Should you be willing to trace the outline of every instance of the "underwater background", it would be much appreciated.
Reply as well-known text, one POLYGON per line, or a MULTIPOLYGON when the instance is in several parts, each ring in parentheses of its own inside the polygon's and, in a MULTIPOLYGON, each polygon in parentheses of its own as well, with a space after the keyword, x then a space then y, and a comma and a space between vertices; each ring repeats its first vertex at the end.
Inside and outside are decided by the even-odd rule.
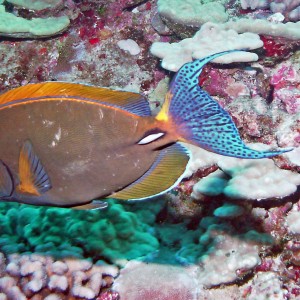
POLYGON ((140 93, 148 99, 153 115, 160 111, 171 78, 184 63, 222 51, 240 49, 248 51, 233 53, 205 66, 198 83, 231 115, 244 141, 252 147, 261 150, 280 147, 294 147, 293 151, 272 159, 248 160, 224 157, 193 146, 187 146, 193 156, 182 181, 176 188, 162 196, 140 201, 120 201, 109 199, 107 208, 102 210, 77 210, 0 202, 0 300, 47 299, 147 300, 258 299, 300 299, 300 47, 300 1, 240 0, 161 0, 155 1, 123 0, 117 1, 85 0, 0 0, 0 93, 26 84, 47 81, 63 81, 87 84, 140 93))

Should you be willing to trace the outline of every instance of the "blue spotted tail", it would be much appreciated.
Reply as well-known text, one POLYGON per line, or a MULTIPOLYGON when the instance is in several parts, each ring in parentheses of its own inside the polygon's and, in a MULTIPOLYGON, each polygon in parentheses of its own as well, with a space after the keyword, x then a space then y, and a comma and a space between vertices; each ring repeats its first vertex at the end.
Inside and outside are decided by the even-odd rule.
POLYGON ((272 157, 293 149, 283 149, 275 151, 257 151, 249 148, 244 144, 235 125, 230 116, 208 93, 201 89, 198 83, 198 78, 205 64, 218 57, 239 50, 231 50, 217 53, 202 59, 187 63, 178 71, 171 83, 165 102, 161 111, 156 118, 162 121, 171 121, 174 127, 176 126, 181 141, 193 144, 212 152, 222 155, 243 158, 254 159, 272 157))

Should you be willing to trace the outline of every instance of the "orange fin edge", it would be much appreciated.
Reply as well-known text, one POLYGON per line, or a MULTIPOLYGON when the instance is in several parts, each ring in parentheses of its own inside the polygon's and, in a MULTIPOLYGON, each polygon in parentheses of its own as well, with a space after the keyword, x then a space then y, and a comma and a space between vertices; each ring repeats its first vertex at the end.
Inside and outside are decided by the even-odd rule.
POLYGON ((126 106, 130 104, 135 105, 143 103, 148 103, 144 97, 138 93, 122 91, 76 83, 60 82, 44 82, 42 83, 38 83, 25 85, 6 92, 0 95, 0 105, 2 105, 18 100, 34 98, 38 98, 42 99, 47 96, 55 97, 59 96, 63 97, 74 97, 91 99, 110 104, 122 106, 126 106))

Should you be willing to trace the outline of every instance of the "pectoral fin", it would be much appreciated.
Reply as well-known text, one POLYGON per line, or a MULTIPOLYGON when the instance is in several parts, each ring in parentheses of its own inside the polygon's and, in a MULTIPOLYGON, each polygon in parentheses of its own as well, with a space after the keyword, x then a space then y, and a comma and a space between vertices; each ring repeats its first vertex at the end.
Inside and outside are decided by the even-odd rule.
POLYGON ((13 183, 11 175, 6 165, 0 160, 0 198, 4 197, 8 197, 11 196, 13 189, 13 183))
POLYGON ((51 183, 47 173, 44 168, 39 158, 35 153, 32 145, 30 141, 26 141, 23 145, 20 152, 19 161, 19 173, 20 183, 17 187, 18 192, 32 195, 37 196, 42 194, 52 188, 51 183))

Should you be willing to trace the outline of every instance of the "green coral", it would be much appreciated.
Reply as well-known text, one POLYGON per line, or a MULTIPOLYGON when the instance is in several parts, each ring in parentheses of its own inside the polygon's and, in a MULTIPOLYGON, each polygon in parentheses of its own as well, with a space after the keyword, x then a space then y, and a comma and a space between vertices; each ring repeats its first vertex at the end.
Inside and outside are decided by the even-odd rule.
POLYGON ((96 260, 101 259, 108 261, 114 261, 121 258, 130 259, 137 258, 152 252, 158 248, 159 244, 156 238, 150 232, 150 226, 140 221, 134 213, 125 211, 122 205, 115 203, 112 200, 106 210, 93 211, 78 211, 70 209, 38 207, 15 204, 1 203, 0 208, 0 219, 2 225, 0 231, 0 247, 2 251, 7 253, 18 252, 40 252, 55 256, 60 256, 92 257, 96 260))
MULTIPOLYGON (((166 201, 164 197, 147 201, 127 202, 119 202, 110 200, 107 210, 79 211, 70 209, 39 207, 9 203, 0 203, 0 251, 7 253, 26 252, 39 253, 56 257, 66 257, 71 256, 81 258, 89 258, 94 261, 102 261, 120 263, 125 259, 141 259, 153 262, 174 264, 178 263, 185 264, 197 263, 216 251, 219 239, 224 233, 233 237, 250 242, 266 244, 271 243, 268 235, 259 233, 247 226, 236 230, 234 225, 234 220, 229 221, 223 218, 212 216, 217 209, 212 210, 197 223, 193 224, 188 220, 178 223, 167 215, 166 201)), ((229 208, 225 203, 220 209, 229 208)))

